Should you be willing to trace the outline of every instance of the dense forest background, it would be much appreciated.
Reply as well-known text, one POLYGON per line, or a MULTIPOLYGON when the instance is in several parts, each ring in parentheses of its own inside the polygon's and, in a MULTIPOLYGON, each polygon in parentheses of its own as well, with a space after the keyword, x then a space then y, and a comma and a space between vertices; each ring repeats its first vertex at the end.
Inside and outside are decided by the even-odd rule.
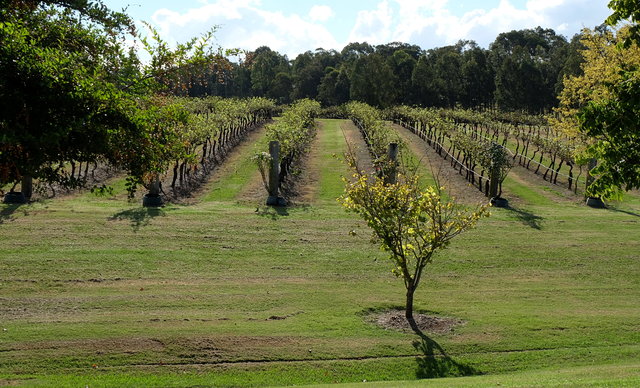
MULTIPOLYGON (((385 107, 401 104, 451 108, 456 107, 485 109, 495 107, 505 110, 523 110, 533 113, 545 113, 558 105, 557 97, 563 86, 563 77, 581 75, 581 33, 569 40, 552 29, 534 28, 501 33, 487 49, 480 47, 473 41, 460 41, 454 45, 425 50, 416 45, 396 42, 374 46, 367 43, 350 43, 340 51, 319 49, 300 54, 293 60, 265 46, 248 53, 242 61, 196 73, 187 83, 189 88, 175 93, 192 96, 215 95, 227 97, 244 97, 255 96, 272 98, 279 103, 287 103, 302 98, 316 99, 326 106, 339 105, 350 100, 359 100, 378 107, 385 107)), ((605 28, 597 27, 596 32, 605 28)))

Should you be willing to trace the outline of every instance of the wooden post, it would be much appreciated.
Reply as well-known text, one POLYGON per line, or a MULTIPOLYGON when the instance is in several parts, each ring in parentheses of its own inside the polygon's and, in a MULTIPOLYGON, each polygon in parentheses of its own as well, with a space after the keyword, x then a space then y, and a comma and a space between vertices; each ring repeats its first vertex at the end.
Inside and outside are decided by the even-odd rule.
MULTIPOLYGON (((596 168, 597 164, 597 160, 593 158, 588 161, 588 171, 587 175, 585 192, 588 192, 589 188, 593 183, 596 179, 591 175, 591 171, 596 168)), ((605 205, 601 198, 597 197, 592 197, 587 194, 586 205, 593 208, 605 208, 605 205)))
POLYGON ((271 164, 269 172, 268 193, 269 195, 265 204, 272 206, 283 206, 286 204, 283 198, 279 197, 280 161, 280 145, 278 141, 270 141, 269 146, 269 153, 271 157, 271 164))
POLYGON ((388 147, 388 154, 389 164, 388 169, 386 172, 385 178, 386 183, 391 184, 397 184, 397 167, 398 143, 390 143, 388 147))

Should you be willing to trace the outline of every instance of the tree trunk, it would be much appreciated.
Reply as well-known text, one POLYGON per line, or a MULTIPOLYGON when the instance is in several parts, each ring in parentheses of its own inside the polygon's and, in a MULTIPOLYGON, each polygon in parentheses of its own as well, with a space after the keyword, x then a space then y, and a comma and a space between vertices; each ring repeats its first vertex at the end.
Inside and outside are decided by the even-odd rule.
POLYGON ((405 316, 412 330, 417 333, 421 335, 421 331, 418 327, 415 321, 413 314, 413 304, 415 288, 411 285, 407 287, 406 297, 405 312, 405 316))

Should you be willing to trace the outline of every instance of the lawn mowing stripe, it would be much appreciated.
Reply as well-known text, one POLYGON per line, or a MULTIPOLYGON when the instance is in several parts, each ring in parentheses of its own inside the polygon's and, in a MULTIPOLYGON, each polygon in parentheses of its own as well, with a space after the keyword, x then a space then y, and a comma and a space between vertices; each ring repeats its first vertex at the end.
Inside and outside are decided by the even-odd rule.
POLYGON ((346 166, 343 162, 343 154, 346 150, 346 143, 340 124, 345 120, 327 119, 321 120, 323 125, 320 140, 320 164, 321 162, 319 199, 328 205, 335 205, 338 197, 344 193, 344 184, 341 178, 349 173, 346 166))
POLYGON ((227 202, 235 200, 242 191, 244 187, 254 180, 259 178, 259 173, 255 164, 250 158, 257 152, 268 150, 268 140, 266 136, 266 131, 262 125, 257 129, 258 133, 256 137, 250 136, 232 151, 230 155, 223 163, 219 172, 215 173, 214 177, 210 185, 207 186, 207 193, 202 196, 202 202, 227 202))

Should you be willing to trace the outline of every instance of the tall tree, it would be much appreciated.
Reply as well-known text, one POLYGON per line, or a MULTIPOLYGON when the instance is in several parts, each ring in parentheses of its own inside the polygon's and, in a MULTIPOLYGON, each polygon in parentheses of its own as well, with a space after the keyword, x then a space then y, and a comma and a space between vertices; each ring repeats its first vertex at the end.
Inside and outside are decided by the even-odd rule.
POLYGON ((453 108, 460 100, 463 93, 462 60, 461 48, 461 45, 447 46, 429 51, 429 55, 433 57, 433 64, 435 80, 438 93, 438 106, 453 108))
POLYGON ((287 104, 291 101, 291 97, 293 89, 293 81, 290 75, 284 72, 279 72, 276 76, 267 94, 268 97, 275 100, 280 104, 287 104))
POLYGON ((413 94, 411 86, 411 77, 418 61, 403 49, 395 51, 387 60, 389 66, 395 77, 397 84, 397 91, 395 104, 410 104, 413 100, 413 94))
POLYGON ((435 82, 435 71, 431 59, 425 55, 420 57, 416 65, 412 74, 412 88, 414 95, 415 101, 422 106, 433 106, 437 105, 438 88, 435 82))
POLYGON ((14 182, 26 175, 70 186, 77 183, 61 172, 60 164, 71 160, 92 161, 102 156, 113 156, 110 147, 113 133, 118 133, 120 129, 132 129, 137 126, 131 114, 135 111, 135 101, 121 89, 139 74, 135 69, 136 60, 124 54, 118 38, 124 30, 132 26, 125 15, 105 11, 100 3, 83 4, 79 1, 71 2, 32 2, 12 1, 3 3, 0 16, 0 183, 14 182), (88 17, 90 24, 81 19, 88 17))
POLYGON ((555 92, 559 73, 564 63, 561 56, 555 55, 557 51, 562 50, 567 44, 566 39, 552 30, 538 27, 534 29, 518 30, 500 34, 490 46, 491 56, 496 75, 496 85, 495 98, 497 103, 501 108, 509 110, 528 110, 534 112, 539 112, 547 110, 557 105, 557 101, 555 92))
POLYGON ((394 87, 395 79, 393 72, 385 60, 378 54, 374 53, 367 56, 363 56, 356 60, 351 74, 350 99, 364 102, 370 105, 381 107, 386 107, 390 105, 395 98, 396 91, 394 87))
POLYGON ((324 68, 319 56, 314 55, 310 50, 297 56, 293 63, 292 71, 293 73, 293 84, 292 99, 301 99, 306 98, 315 99, 318 94, 318 87, 324 75, 324 68))
POLYGON ((329 67, 318 88, 318 100, 325 106, 336 106, 348 102, 349 98, 349 83, 344 71, 342 71, 329 67))
POLYGON ((495 76, 489 60, 487 51, 478 46, 475 42, 471 41, 465 43, 465 49, 462 54, 462 65, 461 67, 463 90, 460 102, 464 107, 471 108, 491 105, 495 88, 495 76))
POLYGON ((290 67, 288 59, 284 56, 272 50, 269 47, 263 46, 255 50, 255 52, 251 53, 248 60, 251 71, 251 85, 254 95, 262 97, 267 96, 278 73, 290 73, 290 67))
POLYGON ((609 3, 614 12, 607 22, 614 24, 627 17, 628 24, 616 33, 606 30, 592 31, 584 31, 582 43, 588 48, 582 52, 585 58, 583 65, 584 74, 565 79, 565 88, 561 96, 560 119, 557 124, 570 136, 574 136, 583 142, 583 147, 578 149, 579 157, 597 159, 597 166, 589 173, 596 179, 588 188, 588 195, 606 199, 617 197, 621 191, 640 188, 640 95, 640 36, 639 32, 640 4, 632 1, 620 0, 609 3))

